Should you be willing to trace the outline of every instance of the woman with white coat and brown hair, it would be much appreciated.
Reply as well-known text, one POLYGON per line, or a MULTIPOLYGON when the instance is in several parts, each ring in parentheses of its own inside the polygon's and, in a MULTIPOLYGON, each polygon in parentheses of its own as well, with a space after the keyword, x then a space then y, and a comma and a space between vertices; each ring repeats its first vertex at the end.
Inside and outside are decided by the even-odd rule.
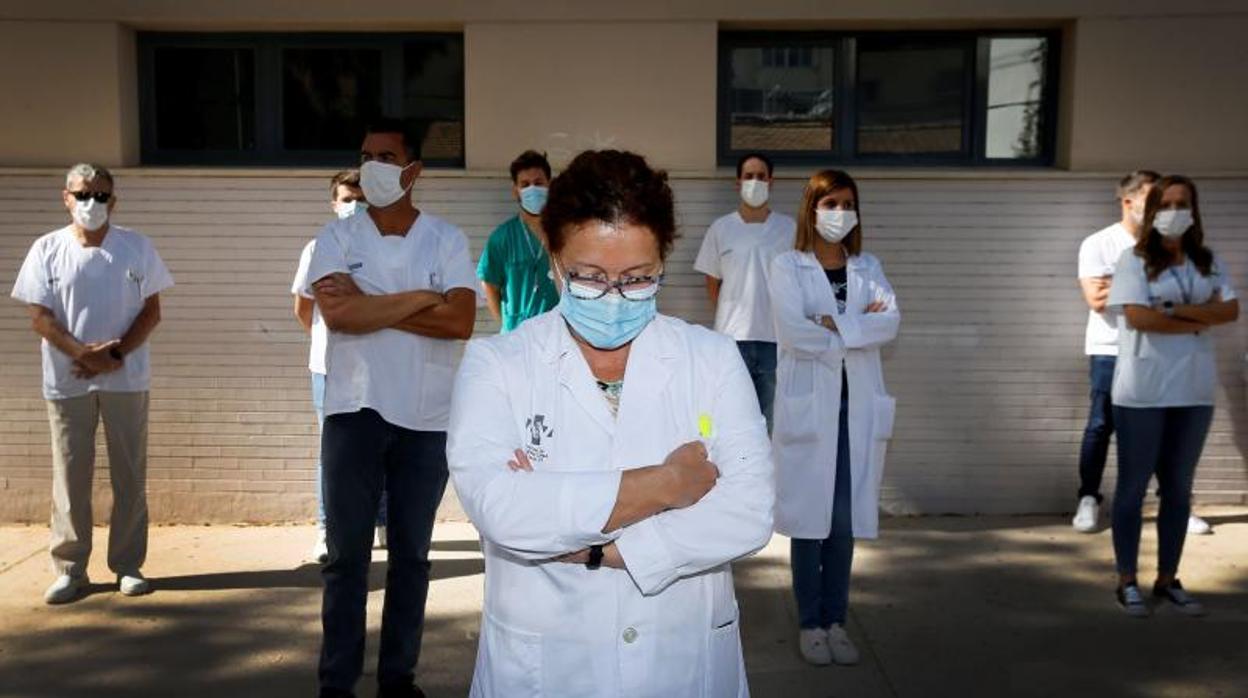
POLYGON ((776 531, 791 538, 791 565, 800 626, 799 645, 804 660, 817 665, 857 663, 858 652, 844 630, 854 538, 875 538, 878 533, 878 502, 886 445, 892 431, 896 403, 885 390, 879 348, 896 337, 901 319, 896 298, 877 258, 863 251, 863 233, 858 214, 858 187, 852 178, 843 171, 825 170, 814 174, 807 183, 798 215, 795 249, 777 256, 770 265, 769 284, 779 350, 773 443, 777 472, 776 531))

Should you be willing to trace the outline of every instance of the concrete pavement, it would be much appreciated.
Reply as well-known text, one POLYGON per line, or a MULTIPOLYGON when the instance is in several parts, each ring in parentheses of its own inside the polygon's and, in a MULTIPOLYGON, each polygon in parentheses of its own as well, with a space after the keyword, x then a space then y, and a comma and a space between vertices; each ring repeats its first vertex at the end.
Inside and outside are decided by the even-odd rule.
MULTIPOLYGON (((736 576, 752 693, 760 697, 897 696, 1248 696, 1248 509, 1202 510, 1217 528, 1214 536, 1189 538, 1181 577, 1212 611, 1205 619, 1191 619, 1164 612, 1144 621, 1127 618, 1115 607, 1109 531, 1087 536, 1072 532, 1065 517, 904 518, 886 520, 882 539, 858 545, 849 629, 862 650, 863 664, 850 668, 812 668, 796 655, 795 609, 788 587, 787 540, 777 536, 761 554, 737 565, 736 576)), ((314 696, 321 583, 316 566, 305 562, 314 534, 311 526, 178 526, 153 528, 147 568, 157 592, 137 600, 118 595, 104 564, 105 529, 97 529, 91 595, 69 606, 45 607, 41 593, 51 579, 46 556, 46 528, 0 526, 0 697, 54 698, 132 696, 314 696)), ((483 567, 474 530, 466 523, 444 522, 437 527, 428 619, 419 679, 431 696, 465 696, 475 650, 483 567)), ((368 672, 375 663, 385 553, 378 551, 371 582, 368 672)), ((1151 583, 1155 550, 1152 529, 1147 526, 1141 558, 1142 582, 1151 583)), ((361 683, 361 696, 372 696, 371 673, 361 683)))

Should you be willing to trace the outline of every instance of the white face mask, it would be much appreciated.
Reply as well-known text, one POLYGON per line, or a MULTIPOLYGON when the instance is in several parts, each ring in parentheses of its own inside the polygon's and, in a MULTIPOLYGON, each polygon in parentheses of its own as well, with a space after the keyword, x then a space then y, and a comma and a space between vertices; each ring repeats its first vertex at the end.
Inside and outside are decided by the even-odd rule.
POLYGON ((759 208, 763 206, 767 203, 769 196, 769 182, 758 179, 743 180, 740 186, 740 195, 743 202, 748 206, 752 208, 759 208))
POLYGON ((360 167, 361 188, 369 205, 381 208, 385 208, 395 203, 410 190, 411 185, 405 188, 401 182, 403 172, 414 163, 410 163, 404 167, 376 161, 367 161, 360 167))
POLYGON ((353 215, 366 206, 359 200, 347 202, 334 202, 333 207, 335 213, 339 219, 344 219, 353 215))
POLYGON ((1191 209, 1168 209, 1157 212, 1154 221, 1154 228, 1161 234, 1167 238, 1173 239, 1181 237, 1194 223, 1191 209))
POLYGON ((86 201, 76 201, 72 213, 72 218, 77 225, 87 231, 97 231, 107 223, 109 214, 107 203, 101 203, 91 198, 86 201))
POLYGON ((825 240, 832 243, 838 243, 858 225, 858 217, 855 211, 834 210, 821 208, 816 210, 816 232, 825 240))
POLYGON ((1144 208, 1142 203, 1139 205, 1132 204, 1129 210, 1130 216, 1135 225, 1139 226, 1143 224, 1144 216, 1144 208))

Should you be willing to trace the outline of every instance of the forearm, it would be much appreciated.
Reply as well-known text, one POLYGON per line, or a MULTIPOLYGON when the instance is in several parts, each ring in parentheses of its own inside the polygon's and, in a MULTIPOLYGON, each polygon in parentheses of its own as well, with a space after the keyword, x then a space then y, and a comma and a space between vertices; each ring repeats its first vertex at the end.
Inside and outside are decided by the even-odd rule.
POLYGON ((330 330, 348 334, 367 334, 394 326, 413 314, 442 302, 442 296, 433 291, 411 291, 394 294, 384 295, 363 295, 331 296, 317 293, 316 303, 320 304, 322 315, 330 330))
POLYGON ((501 294, 499 288, 487 282, 482 282, 483 291, 485 296, 488 310, 495 321, 501 321, 501 294))
POLYGON ((1154 309, 1142 306, 1130 305, 1124 311, 1128 324, 1137 331, 1152 332, 1163 334, 1189 334, 1203 331, 1209 328, 1207 324, 1177 317, 1169 316, 1154 309))
POLYGON ((64 354, 74 359, 80 357, 86 350, 85 345, 74 337, 52 314, 48 313, 35 317, 32 322, 32 327, 36 333, 64 354))
POLYGON ((720 279, 708 275, 706 278, 706 291, 712 307, 713 308, 717 307, 721 283, 720 279))
POLYGON ((653 516, 669 508, 660 493, 666 492, 665 473, 662 466, 650 466, 626 471, 622 474, 619 490, 614 507, 603 529, 604 534, 621 529, 653 516))
POLYGON ((471 337, 475 318, 475 301, 471 294, 455 298, 447 298, 437 303, 424 308, 403 318, 391 326, 392 328, 427 337, 441 339, 467 339, 471 337))
POLYGON ((1174 308, 1172 317, 1212 326, 1234 322, 1238 316, 1238 301, 1214 301, 1197 305, 1181 305, 1174 308))
POLYGON ((152 333, 161 320, 160 309, 158 302, 154 303, 149 298, 149 303, 145 305, 121 339, 118 348, 122 355, 127 355, 145 344, 152 333))
POLYGON ((306 333, 310 333, 313 321, 313 312, 315 305, 313 300, 296 295, 294 303, 294 315, 301 326, 306 333))

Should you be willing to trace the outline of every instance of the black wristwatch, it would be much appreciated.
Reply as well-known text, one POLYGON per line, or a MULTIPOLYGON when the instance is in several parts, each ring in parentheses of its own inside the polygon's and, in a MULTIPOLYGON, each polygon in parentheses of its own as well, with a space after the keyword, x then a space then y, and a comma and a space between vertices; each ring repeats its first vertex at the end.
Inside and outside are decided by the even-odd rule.
POLYGON ((124 356, 118 347, 113 346, 108 352, 110 357, 117 361, 124 361, 124 356))
POLYGON ((586 563, 586 568, 590 570, 596 570, 600 568, 604 555, 602 545, 592 545, 589 549, 589 555, 588 560, 586 563))

